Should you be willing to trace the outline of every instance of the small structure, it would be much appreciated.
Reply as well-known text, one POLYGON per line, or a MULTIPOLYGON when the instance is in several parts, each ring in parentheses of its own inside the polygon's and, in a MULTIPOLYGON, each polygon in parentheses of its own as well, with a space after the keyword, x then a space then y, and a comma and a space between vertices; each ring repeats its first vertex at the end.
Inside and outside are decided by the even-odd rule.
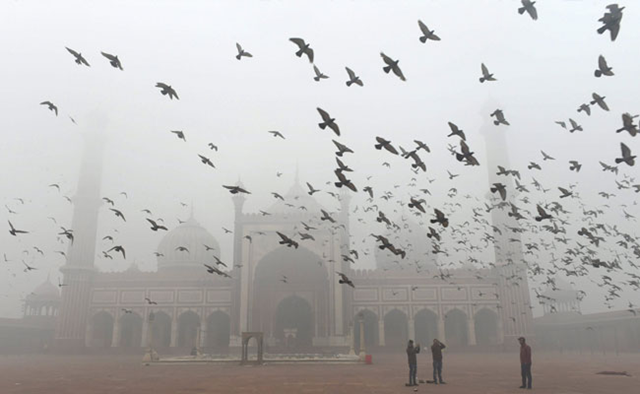
POLYGON ((263 362, 263 332, 242 332, 242 352, 241 365, 261 365, 263 362), (257 345, 257 360, 249 360, 248 355, 248 347, 249 341, 253 338, 255 338, 257 345))

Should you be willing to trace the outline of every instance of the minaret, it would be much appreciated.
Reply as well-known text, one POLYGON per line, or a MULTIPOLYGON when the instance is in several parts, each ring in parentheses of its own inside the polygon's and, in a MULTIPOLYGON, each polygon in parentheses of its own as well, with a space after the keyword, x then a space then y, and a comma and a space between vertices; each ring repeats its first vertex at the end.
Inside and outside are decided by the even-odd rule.
MULTIPOLYGON (((500 297, 504 338, 506 344, 517 344, 516 337, 533 335, 533 324, 527 273, 527 267, 523 257, 521 237, 519 221, 509 216, 510 207, 500 208, 496 207, 491 210, 493 227, 495 262, 498 275, 498 292, 500 297), (516 229, 516 231, 508 231, 507 226, 516 229)), ((499 165, 508 170, 520 170, 511 167, 506 136, 514 130, 509 131, 509 126, 493 124, 490 114, 497 109, 502 109, 497 102, 490 100, 483 107, 481 116, 484 120, 481 130, 486 142, 486 154, 488 177, 489 184, 487 190, 495 183, 501 183, 505 185, 507 190, 506 202, 517 205, 516 198, 518 194, 515 188, 512 175, 497 175, 499 165)))
MULTIPOLYGON (((231 197, 235 208, 234 214, 233 247, 233 263, 232 276, 234 285, 232 291, 234 300, 240 301, 235 307, 231 309, 231 334, 238 342, 242 332, 248 329, 247 323, 248 311, 248 296, 249 292, 248 283, 248 275, 249 267, 243 266, 243 259, 242 250, 244 226, 243 215, 243 209, 246 198, 243 193, 239 193, 231 197)), ((245 188, 239 179, 238 186, 245 188)))
POLYGON ((91 126, 92 131, 83 133, 84 143, 84 149, 76 195, 71 199, 74 207, 72 222, 74 241, 68 247, 66 264, 61 268, 66 286, 62 289, 62 300, 55 341, 55 348, 62 352, 78 352, 85 348, 87 327, 93 277, 95 272, 94 261, 99 210, 101 203, 100 193, 102 178, 103 157, 106 139, 104 132, 106 121, 99 117, 95 117, 91 126))

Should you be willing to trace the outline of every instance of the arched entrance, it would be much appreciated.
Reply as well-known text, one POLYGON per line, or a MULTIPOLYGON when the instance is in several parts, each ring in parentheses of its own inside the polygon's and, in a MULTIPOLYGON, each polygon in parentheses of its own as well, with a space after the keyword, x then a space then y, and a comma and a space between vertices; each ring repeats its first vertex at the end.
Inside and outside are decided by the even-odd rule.
POLYGON ((229 315, 221 311, 212 312, 207 319, 207 325, 205 339, 205 347, 212 350, 218 350, 226 348, 229 346, 230 338, 230 320, 229 315))
POLYGON ((397 309, 393 309, 384 316, 384 323, 385 345, 391 347, 402 349, 407 345, 408 337, 408 323, 406 314, 397 309))
POLYGON ((458 309, 454 309, 445 314, 445 333, 446 341, 448 346, 465 346, 468 344, 467 331, 467 317, 465 313, 458 309))
POLYGON ((265 255, 257 264, 253 284, 250 330, 264 333, 266 342, 273 341, 284 344, 284 329, 289 329, 291 325, 298 327, 297 344, 313 345, 313 338, 330 336, 330 321, 329 313, 331 284, 328 279, 326 268, 317 263, 323 259, 302 246, 297 249, 282 246, 265 255))
POLYGON ((275 332, 275 336, 281 345, 288 348, 293 348, 301 346, 311 346, 313 335, 313 313, 310 305, 305 299, 294 295, 284 299, 279 303, 276 311, 275 332))
POLYGON ((191 349, 192 348, 197 346, 196 341, 200 324, 200 318, 194 311, 186 311, 179 316, 178 321, 178 329, 177 346, 191 349))
POLYGON ((114 318, 108 312, 102 311, 93 316, 90 323, 91 325, 91 337, 90 346, 93 347, 105 348, 111 346, 112 342, 114 326, 114 318))
POLYGON ((359 316, 361 315, 363 319, 364 329, 365 348, 370 349, 374 346, 378 346, 378 318, 376 314, 370 310, 366 309, 359 312, 353 319, 354 327, 354 331, 355 351, 359 353, 360 349, 360 337, 359 316))
POLYGON ((120 347, 131 348, 141 347, 143 319, 136 313, 126 313, 120 317, 120 347))
POLYGON ((491 345, 499 343, 497 324, 498 324, 498 316, 494 311, 484 308, 475 314, 474 318, 475 324, 475 329, 476 343, 479 345, 491 345))
POLYGON ((434 312, 428 309, 422 309, 414 316, 415 338, 416 342, 421 344, 424 346, 430 346, 434 339, 438 338, 438 317, 434 312))
POLYGON ((171 331, 172 321, 171 317, 167 314, 163 312, 156 312, 154 315, 154 320, 151 327, 152 333, 152 342, 154 348, 166 348, 170 347, 171 341, 171 331))

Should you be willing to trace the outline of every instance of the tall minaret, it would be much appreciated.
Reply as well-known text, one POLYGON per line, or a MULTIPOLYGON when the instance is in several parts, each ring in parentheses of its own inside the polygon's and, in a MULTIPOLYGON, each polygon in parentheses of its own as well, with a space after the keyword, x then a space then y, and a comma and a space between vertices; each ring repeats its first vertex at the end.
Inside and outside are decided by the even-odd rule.
POLYGON ((68 247, 66 264, 61 269, 64 276, 64 282, 67 286, 63 287, 61 308, 56 333, 55 348, 63 352, 78 352, 85 348, 88 318, 93 278, 95 272, 94 263, 99 208, 101 204, 100 194, 102 179, 103 156, 105 145, 105 136, 106 120, 98 116, 94 116, 88 131, 82 134, 84 141, 84 151, 80 169, 76 195, 72 199, 74 209, 72 221, 74 240, 68 247))
MULTIPOLYGON (((509 216, 510 206, 502 209, 496 207, 491 210, 493 226, 495 262, 498 275, 498 292, 500 296, 504 339, 506 343, 517 344, 516 338, 520 336, 530 337, 533 333, 532 314, 527 274, 527 267, 523 257, 520 228, 519 221, 509 216), (507 226, 517 230, 513 231, 508 230, 507 226)), ((486 146, 486 155, 489 187, 496 183, 501 183, 505 185, 507 190, 507 197, 505 201, 517 205, 516 200, 518 194, 515 188, 512 175, 497 175, 499 165, 508 170, 521 170, 512 167, 509 158, 506 135, 515 131, 509 131, 509 126, 503 125, 496 126, 490 116, 496 109, 502 109, 497 102, 491 100, 483 106, 482 115, 484 122, 480 132, 485 136, 486 146)), ((509 113, 505 110, 507 121, 509 113)))

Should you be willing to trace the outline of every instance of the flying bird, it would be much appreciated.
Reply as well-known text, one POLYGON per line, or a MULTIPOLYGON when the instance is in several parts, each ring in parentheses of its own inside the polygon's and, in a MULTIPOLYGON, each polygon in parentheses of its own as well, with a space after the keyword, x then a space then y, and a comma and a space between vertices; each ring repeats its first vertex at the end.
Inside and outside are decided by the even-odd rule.
POLYGON ((357 75, 348 67, 345 67, 349 77, 349 80, 345 82, 348 87, 354 84, 358 85, 362 87, 363 83, 359 76, 355 76, 357 75))
POLYGON ((483 83, 486 81, 496 81, 496 80, 491 72, 490 74, 487 67, 486 67, 484 63, 481 63, 481 67, 482 77, 479 78, 479 80, 482 84, 483 83))
POLYGON ((214 164, 212 163, 210 159, 205 156, 198 154, 199 157, 202 163, 209 166, 213 168, 216 168, 214 164))
POLYGON ((41 105, 46 105, 50 111, 55 112, 56 116, 58 116, 58 109, 56 105, 49 101, 44 101, 39 104, 41 105))
POLYGON ((355 288, 355 286, 353 282, 343 273, 339 272, 335 272, 340 276, 338 283, 342 284, 346 284, 351 287, 354 288, 355 288))
POLYGON ((386 66, 383 67, 383 71, 388 74, 391 71, 403 81, 407 81, 403 74, 398 64, 400 60, 394 60, 389 57, 382 52, 380 54, 386 66))
POLYGON ((279 131, 272 130, 274 131, 268 131, 268 133, 272 134, 274 138, 278 137, 282 139, 286 139, 285 138, 279 131))
POLYGON ((336 156, 341 157, 342 157, 344 153, 355 153, 350 148, 345 145, 338 142, 334 140, 332 140, 332 141, 337 148, 338 150, 338 152, 336 152, 336 156))
POLYGON ((314 52, 312 48, 310 48, 310 44, 307 44, 303 39, 299 38, 290 38, 289 40, 298 46, 299 50, 295 53, 297 55, 296 56, 300 57, 304 54, 306 54, 308 58, 310 63, 313 63, 314 56, 314 52))
POLYGON ((316 81, 320 81, 322 79, 328 79, 329 77, 321 72, 315 64, 314 63, 313 68, 315 75, 313 79, 316 81))
POLYGON ((538 215, 540 216, 536 216, 535 219, 538 223, 539 222, 545 219, 550 219, 553 217, 549 214, 538 204, 537 207, 538 215))
POLYGON ((593 101, 590 102, 591 105, 597 104, 600 108, 606 111, 610 111, 608 106, 604 100, 606 97, 598 95, 595 91, 592 95, 593 101))
POLYGON ((332 130, 333 130, 336 135, 340 136, 340 131, 338 126, 335 122, 335 118, 331 118, 331 117, 327 112, 322 109, 318 107, 317 106, 317 111, 318 111, 322 118, 323 122, 318 124, 321 129, 323 130, 327 127, 328 127, 332 130))
POLYGON ((536 1, 526 0, 521 0, 522 5, 523 6, 518 9, 518 12, 521 16, 526 11, 533 20, 537 20, 538 16, 537 11, 534 5, 536 1))
POLYGON ((126 253, 124 248, 120 245, 115 245, 117 246, 114 246, 105 252, 108 253, 112 251, 123 253, 122 254, 124 259, 125 258, 126 260, 126 253))
POLYGON ((438 209, 434 209, 434 212, 436 216, 436 219, 431 219, 430 222, 433 223, 438 223, 444 227, 448 227, 449 223, 449 219, 445 216, 443 212, 438 209))
POLYGON ((109 54, 110 53, 101 52, 102 55, 109 60, 111 66, 118 69, 123 70, 123 68, 119 59, 118 56, 109 54))
POLYGON ((616 158, 614 163, 618 164, 623 162, 630 166, 634 166, 636 156, 631 154, 631 151, 629 147, 623 143, 621 143, 621 149, 622 157, 620 158, 616 158))
POLYGON ((428 40, 440 41, 440 37, 435 34, 435 30, 429 30, 427 26, 420 20, 418 20, 418 24, 421 31, 423 35, 419 38, 420 42, 424 43, 428 40))
POLYGON ((594 72, 595 77, 601 77, 602 75, 609 76, 613 76, 612 68, 608 66, 607 62, 603 55, 600 55, 598 59, 598 68, 594 72))
POLYGON ((314 195, 313 194, 320 191, 320 190, 314 188, 310 183, 306 182, 306 184, 309 190, 308 194, 310 195, 314 195))
POLYGON ((458 126, 451 122, 448 122, 448 124, 451 130, 451 133, 446 137, 450 137, 456 135, 460 137, 461 139, 466 141, 466 138, 463 130, 458 128, 458 126))
POLYGON ((505 118, 502 110, 498 109, 497 109, 489 116, 495 116, 496 118, 493 123, 497 126, 498 125, 502 124, 506 125, 510 125, 510 124, 505 118))
POLYGON ((598 21, 602 22, 604 25, 597 29, 597 34, 603 34, 606 30, 610 30, 610 37, 611 41, 615 41, 619 32, 621 19, 623 15, 622 10, 626 7, 619 7, 618 4, 611 4, 606 7, 610 11, 605 13, 598 21))
POLYGON ((179 99, 177 92, 172 88, 173 87, 162 82, 157 82, 155 86, 161 89, 161 94, 164 95, 168 95, 171 100, 173 100, 174 96, 178 101, 179 99))
POLYGON ((398 155, 398 151, 391 144, 391 142, 380 137, 376 137, 376 141, 379 143, 374 146, 376 150, 380 150, 383 148, 389 152, 395 155, 398 155))
POLYGON ((223 187, 229 190, 231 194, 236 194, 240 193, 251 194, 250 192, 246 190, 239 186, 231 186, 223 185, 223 187))
POLYGON ((240 61, 242 57, 252 57, 252 54, 244 50, 240 44, 236 42, 236 46, 238 54, 236 55, 236 59, 240 61))
POLYGON ((67 51, 73 55, 75 59, 75 63, 79 65, 85 64, 87 67, 90 67, 89 63, 87 61, 82 55, 82 54, 75 51, 67 47, 65 47, 67 51))
POLYGON ((28 231, 15 229, 11 222, 9 221, 8 221, 10 228, 9 233, 13 236, 17 236, 17 234, 26 234, 30 233, 28 231))
POLYGON ((169 230, 164 226, 162 225, 158 225, 154 220, 150 219, 147 218, 146 220, 150 223, 152 227, 151 228, 152 231, 165 230, 165 231, 169 230))

